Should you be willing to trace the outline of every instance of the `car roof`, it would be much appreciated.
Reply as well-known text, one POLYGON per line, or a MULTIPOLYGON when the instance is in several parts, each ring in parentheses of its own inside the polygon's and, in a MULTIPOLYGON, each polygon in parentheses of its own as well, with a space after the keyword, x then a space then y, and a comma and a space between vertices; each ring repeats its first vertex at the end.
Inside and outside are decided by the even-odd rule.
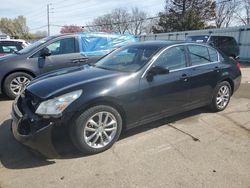
POLYGON ((208 35, 205 34, 203 35, 189 35, 186 37, 193 37, 197 36, 204 37, 202 36, 207 37, 226 37, 233 38, 235 37, 224 35, 216 35, 210 34, 212 35, 206 34, 208 35))
POLYGON ((22 43, 27 41, 20 39, 0 39, 0 42, 22 42, 22 43))
MULTIPOLYGON (((172 41, 168 40, 168 41, 161 40, 157 40, 155 41, 146 41, 138 42, 130 44, 132 46, 141 46, 148 47, 146 46, 151 47, 149 46, 154 47, 162 48, 167 47, 172 45, 183 44, 190 44, 203 45, 205 44, 201 44, 196 42, 178 41, 172 41)), ((207 46, 206 44, 205 46, 207 46)))

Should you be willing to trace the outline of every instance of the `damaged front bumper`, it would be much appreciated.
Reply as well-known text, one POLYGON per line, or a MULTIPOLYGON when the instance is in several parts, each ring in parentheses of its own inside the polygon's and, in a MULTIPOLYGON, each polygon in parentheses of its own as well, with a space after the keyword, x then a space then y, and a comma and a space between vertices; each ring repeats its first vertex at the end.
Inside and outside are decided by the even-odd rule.
POLYGON ((11 129, 14 136, 16 140, 29 147, 37 151, 46 157, 50 158, 54 158, 58 157, 58 154, 55 149, 52 142, 52 135, 53 127, 54 127, 56 123, 52 121, 47 120, 45 121, 40 117, 39 117, 30 111, 26 105, 22 104, 22 110, 19 109, 18 104, 18 99, 17 99, 13 102, 12 109, 12 118, 11 129))

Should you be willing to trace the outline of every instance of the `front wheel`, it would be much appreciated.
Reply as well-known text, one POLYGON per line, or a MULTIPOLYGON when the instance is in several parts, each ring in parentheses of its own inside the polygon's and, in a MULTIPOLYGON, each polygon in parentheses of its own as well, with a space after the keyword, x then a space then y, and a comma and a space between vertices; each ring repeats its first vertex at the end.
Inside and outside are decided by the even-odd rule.
POLYGON ((90 108, 79 115, 75 122, 70 128, 70 134, 72 141, 77 148, 84 153, 89 154, 93 154, 101 152, 106 150, 112 146, 118 139, 122 129, 122 120, 121 116, 118 111, 114 108, 110 106, 102 105, 98 105, 100 106, 95 106, 90 108))
POLYGON ((4 93, 11 99, 15 99, 15 97, 19 95, 23 88, 29 84, 32 79, 32 76, 26 73, 22 72, 16 72, 7 76, 5 80, 4 81, 3 90, 4 88, 4 93))
POLYGON ((232 93, 231 86, 227 81, 223 81, 216 86, 212 101, 210 105, 210 107, 213 111, 218 112, 218 111, 222 111, 226 108, 229 103, 230 99, 232 93))

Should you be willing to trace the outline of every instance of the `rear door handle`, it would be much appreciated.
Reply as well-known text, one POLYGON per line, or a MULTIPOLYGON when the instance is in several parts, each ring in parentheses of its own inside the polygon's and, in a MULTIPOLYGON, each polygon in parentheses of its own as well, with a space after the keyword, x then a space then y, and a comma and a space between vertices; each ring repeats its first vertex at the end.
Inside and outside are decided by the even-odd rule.
POLYGON ((189 81, 188 80, 188 75, 184 73, 184 74, 181 75, 181 79, 185 82, 189 81))
POLYGON ((215 66, 214 69, 215 72, 220 72, 219 67, 217 66, 215 66))

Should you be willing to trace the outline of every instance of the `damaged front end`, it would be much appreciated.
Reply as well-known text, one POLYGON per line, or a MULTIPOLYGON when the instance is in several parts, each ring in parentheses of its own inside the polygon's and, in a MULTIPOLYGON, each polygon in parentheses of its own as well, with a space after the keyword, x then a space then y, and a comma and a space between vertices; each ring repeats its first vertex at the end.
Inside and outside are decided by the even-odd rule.
POLYGON ((11 126, 12 132, 16 140, 29 147, 37 151, 46 157, 51 158, 55 158, 59 156, 54 147, 52 141, 52 132, 54 128, 60 119, 51 118, 45 119, 35 113, 35 106, 38 102, 36 98, 30 94, 26 94, 31 96, 25 96, 23 94, 16 98, 17 99, 13 102, 12 109, 12 122, 11 126))

